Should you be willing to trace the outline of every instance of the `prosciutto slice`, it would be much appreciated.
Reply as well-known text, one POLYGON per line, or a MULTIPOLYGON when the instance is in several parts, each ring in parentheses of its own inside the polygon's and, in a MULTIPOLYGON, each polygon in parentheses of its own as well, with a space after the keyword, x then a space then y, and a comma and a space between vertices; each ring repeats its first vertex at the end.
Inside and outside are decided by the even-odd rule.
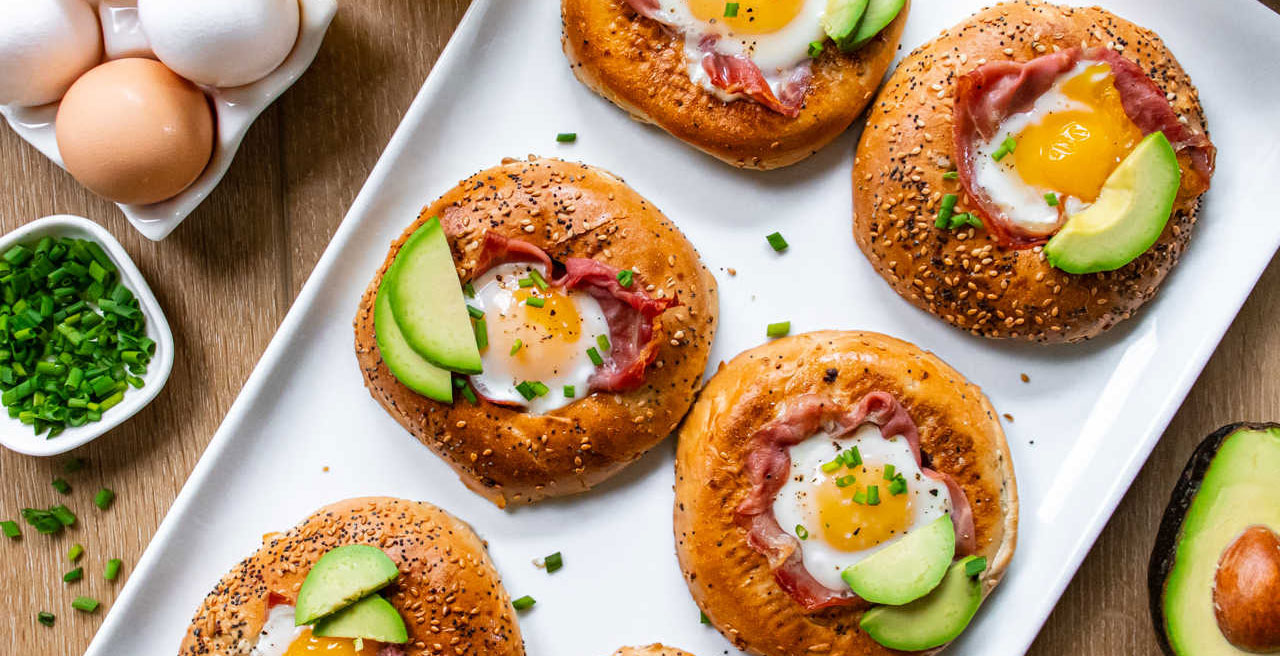
MULTIPOLYGON (((589 379, 590 388, 595 391, 622 392, 638 388, 643 382, 646 369, 656 358, 660 343, 660 314, 680 303, 676 298, 651 298, 634 283, 632 288, 624 288, 617 279, 618 269, 589 258, 567 258, 563 264, 563 275, 550 276, 549 284, 569 290, 579 290, 588 293, 599 303, 609 327, 611 348, 604 362, 589 379)), ((480 273, 500 264, 512 261, 530 261, 544 264, 551 273, 555 272, 554 262, 546 252, 531 243, 487 231, 477 256, 473 271, 480 273)))
MULTIPOLYGON (((918 464, 922 464, 918 429, 902 405, 890 393, 872 392, 863 397, 852 410, 844 410, 828 398, 812 394, 799 397, 783 409, 777 417, 756 432, 744 464, 752 489, 735 510, 735 521, 748 532, 748 544, 767 558, 777 584, 808 611, 859 603, 859 598, 849 589, 833 590, 818 582, 804 566, 799 540, 780 527, 772 511, 773 501, 787 480, 791 469, 790 448, 821 431, 826 431, 834 437, 847 436, 866 423, 877 425, 885 436, 902 436, 908 443, 918 464)), ((962 488, 948 475, 921 467, 923 475, 946 484, 952 503, 952 519, 955 526, 957 556, 974 553, 976 546, 972 511, 962 488)))
POLYGON ((1185 162, 1182 193, 1195 196, 1207 189, 1214 165, 1215 149, 1205 134, 1182 123, 1165 95, 1137 64, 1107 48, 1093 48, 1086 51, 1073 48, 1038 57, 1028 62, 995 61, 983 65, 957 79, 955 106, 954 135, 960 181, 968 195, 983 213, 987 230, 1003 245, 1014 248, 1028 248, 1045 243, 1057 228, 1044 232, 1029 228, 1010 220, 984 190, 976 184, 974 171, 978 144, 994 138, 1005 118, 1029 110, 1038 98, 1050 89, 1061 76, 1082 61, 1094 61, 1108 64, 1127 117, 1145 134, 1162 131, 1185 162))
MULTIPOLYGON (((744 95, 774 112, 793 118, 798 116, 812 79, 810 64, 805 62, 797 66, 775 95, 760 68, 749 58, 743 55, 731 55, 718 52, 715 48, 719 37, 710 33, 698 41, 697 48, 701 55, 701 65, 712 85, 726 93, 744 95)), ((670 30, 669 25, 661 14, 661 8, 658 0, 625 0, 637 13, 658 22, 670 30)))

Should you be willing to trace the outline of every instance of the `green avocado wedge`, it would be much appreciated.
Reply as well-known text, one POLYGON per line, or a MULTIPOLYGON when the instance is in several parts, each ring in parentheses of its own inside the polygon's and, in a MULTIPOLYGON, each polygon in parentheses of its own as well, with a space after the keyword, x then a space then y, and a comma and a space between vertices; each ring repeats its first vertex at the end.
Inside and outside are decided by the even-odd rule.
POLYGON ((386 586, 398 577, 399 571, 394 561, 381 550, 375 547, 363 545, 346 545, 335 548, 324 554, 310 569, 299 590, 295 605, 295 624, 299 626, 311 624, 352 604, 386 586))
POLYGON ((844 570, 841 577, 858 596, 874 603, 894 605, 902 605, 923 597, 936 587, 942 579, 955 554, 955 530, 950 515, 945 515, 917 530, 910 532, 896 542, 844 570))
POLYGON ((312 630, 313 635, 321 637, 329 637, 373 640, 384 643, 401 644, 408 642, 407 628, 399 612, 385 599, 377 595, 371 595, 347 607, 317 621, 312 630))
POLYGON ((926 596, 904 606, 878 606, 864 613, 860 621, 860 628, 879 644, 892 649, 906 651, 920 651, 936 648, 953 640, 961 634, 975 615, 982 601, 982 585, 979 579, 982 568, 979 557, 969 556, 957 561, 949 567, 941 583, 926 596), (971 563, 979 571, 975 574, 970 574, 971 563))
POLYGON ((451 403, 453 399, 452 374, 448 371, 435 366, 417 354, 405 340, 395 320, 384 281, 378 290, 374 308, 375 337, 383 360, 397 380, 414 391, 428 398, 445 403, 451 403))
POLYGON ((840 49, 847 52, 856 48, 852 44, 858 33, 858 29, 869 4, 869 0, 828 0, 827 7, 821 21, 825 32, 840 49))
POLYGON ((846 52, 860 49, 888 26, 898 15, 905 5, 905 0, 870 0, 866 10, 854 33, 850 37, 847 47, 841 46, 846 52))
POLYGON ((1175 151, 1162 132, 1153 132, 1142 140, 1107 178, 1097 200, 1088 208, 1070 216, 1064 226, 1043 248, 1050 265, 1072 274, 1084 274, 1116 270, 1128 264, 1151 248, 1161 235, 1170 217, 1180 184, 1180 170, 1175 151))
POLYGON ((476 374, 481 372, 481 358, 446 236, 438 218, 432 217, 413 233, 403 245, 384 278, 385 291, 389 293, 390 309, 407 344, 421 357, 435 366, 462 374, 476 374))

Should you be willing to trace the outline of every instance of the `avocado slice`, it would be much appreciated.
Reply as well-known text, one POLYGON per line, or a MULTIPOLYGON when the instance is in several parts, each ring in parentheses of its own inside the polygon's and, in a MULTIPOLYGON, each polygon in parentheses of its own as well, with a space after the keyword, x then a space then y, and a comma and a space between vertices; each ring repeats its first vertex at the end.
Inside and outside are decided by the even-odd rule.
POLYGON ((452 374, 448 371, 435 366, 417 354, 405 340, 395 320, 384 281, 378 289, 374 307, 375 336, 381 356, 396 379, 414 391, 436 401, 451 403, 453 399, 452 374))
POLYGON ((1060 231, 1045 244, 1044 252, 1051 265, 1069 273, 1084 274, 1119 269, 1146 252, 1158 239, 1170 217, 1180 184, 1180 170, 1175 150, 1162 132, 1153 132, 1145 137, 1126 157, 1106 180, 1096 201, 1088 208, 1070 216, 1060 231))
POLYGON ((481 373, 481 359, 446 235, 437 217, 432 217, 416 230, 404 244, 384 277, 384 282, 394 317, 405 340, 421 357, 437 367, 464 374, 481 373))
POLYGON ((982 599, 982 585, 979 579, 982 565, 976 563, 977 574, 969 574, 970 564, 982 559, 974 556, 968 556, 951 564, 939 586, 926 596, 904 606, 877 606, 863 614, 859 627, 878 643, 891 649, 906 651, 921 651, 941 646, 957 638, 968 625, 980 606, 982 599))
POLYGON ((868 43, 897 17, 905 5, 905 0, 870 0, 866 10, 855 31, 851 36, 847 47, 841 46, 847 52, 859 49, 868 43))
POLYGON ((841 577, 858 596, 874 603, 894 605, 903 605, 923 597, 936 587, 943 578, 955 554, 955 530, 950 515, 943 515, 926 526, 907 534, 896 542, 844 570, 841 577))
POLYGON ((396 563, 380 549, 365 545, 345 545, 333 549, 322 556, 311 568, 300 587, 295 605, 295 624, 299 626, 310 624, 323 617, 330 615, 383 588, 398 577, 399 571, 396 563))
MULTIPOLYGON (((1207 437, 1193 454, 1173 492, 1160 527, 1150 561, 1148 583, 1153 621, 1162 650, 1170 656, 1244 655, 1252 652, 1227 640, 1228 633, 1241 640, 1235 626, 1222 626, 1216 606, 1226 606, 1215 597, 1234 548, 1248 531, 1261 530, 1273 534, 1280 530, 1280 498, 1275 489, 1280 477, 1280 424, 1230 424, 1207 437)), ((1250 620, 1263 630, 1253 635, 1274 640, 1280 633, 1280 606, 1275 601, 1275 573, 1280 566, 1273 548, 1269 563, 1272 580, 1271 587, 1262 587, 1264 598, 1253 600, 1250 620)), ((1280 643, 1246 645, 1264 652, 1280 650, 1280 643)))
POLYGON ((840 49, 847 52, 854 49, 853 41, 858 31, 858 27, 869 5, 869 0, 828 0, 826 10, 822 17, 821 22, 825 32, 840 49))
POLYGON ((312 630, 312 634, 320 637, 355 638, 373 640, 384 643, 402 644, 408 641, 407 628, 399 612, 384 598, 375 594, 364 598, 349 606, 317 621, 312 630))

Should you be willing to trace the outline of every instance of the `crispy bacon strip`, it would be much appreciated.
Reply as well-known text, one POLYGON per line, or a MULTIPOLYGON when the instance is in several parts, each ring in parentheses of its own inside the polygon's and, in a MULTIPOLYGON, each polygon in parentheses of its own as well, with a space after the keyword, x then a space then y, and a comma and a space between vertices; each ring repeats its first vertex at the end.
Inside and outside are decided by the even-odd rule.
MULTIPOLYGON (((787 480, 791 469, 790 448, 824 429, 836 437, 848 435, 864 424, 870 423, 879 426, 883 435, 904 437, 910 446, 917 463, 921 464, 920 439, 917 427, 904 408, 891 394, 874 391, 863 397, 852 410, 846 411, 827 398, 812 394, 799 397, 783 409, 777 417, 756 432, 744 465, 753 488, 735 510, 735 521, 748 532, 748 544, 767 558, 777 584, 808 611, 859 603, 859 598, 849 589, 831 589, 818 582, 804 566, 799 541, 780 527, 772 511, 773 501, 787 480)), ((952 519, 956 528, 958 556, 973 553, 975 546, 975 532, 972 512, 964 492, 950 476, 922 467, 922 474, 946 483, 952 502, 952 519)))

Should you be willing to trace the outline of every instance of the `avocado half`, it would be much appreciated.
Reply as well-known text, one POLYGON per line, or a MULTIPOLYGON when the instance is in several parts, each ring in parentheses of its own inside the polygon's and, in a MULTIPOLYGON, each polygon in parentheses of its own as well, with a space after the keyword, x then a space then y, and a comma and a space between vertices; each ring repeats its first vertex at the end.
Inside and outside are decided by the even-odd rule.
POLYGON ((1273 541, 1280 528, 1280 423, 1235 423, 1219 429, 1201 442, 1183 471, 1164 514, 1150 560, 1148 582, 1151 613, 1160 647, 1167 656, 1243 655, 1280 652, 1280 542, 1273 541), (1272 542, 1250 538, 1267 535, 1272 542))

